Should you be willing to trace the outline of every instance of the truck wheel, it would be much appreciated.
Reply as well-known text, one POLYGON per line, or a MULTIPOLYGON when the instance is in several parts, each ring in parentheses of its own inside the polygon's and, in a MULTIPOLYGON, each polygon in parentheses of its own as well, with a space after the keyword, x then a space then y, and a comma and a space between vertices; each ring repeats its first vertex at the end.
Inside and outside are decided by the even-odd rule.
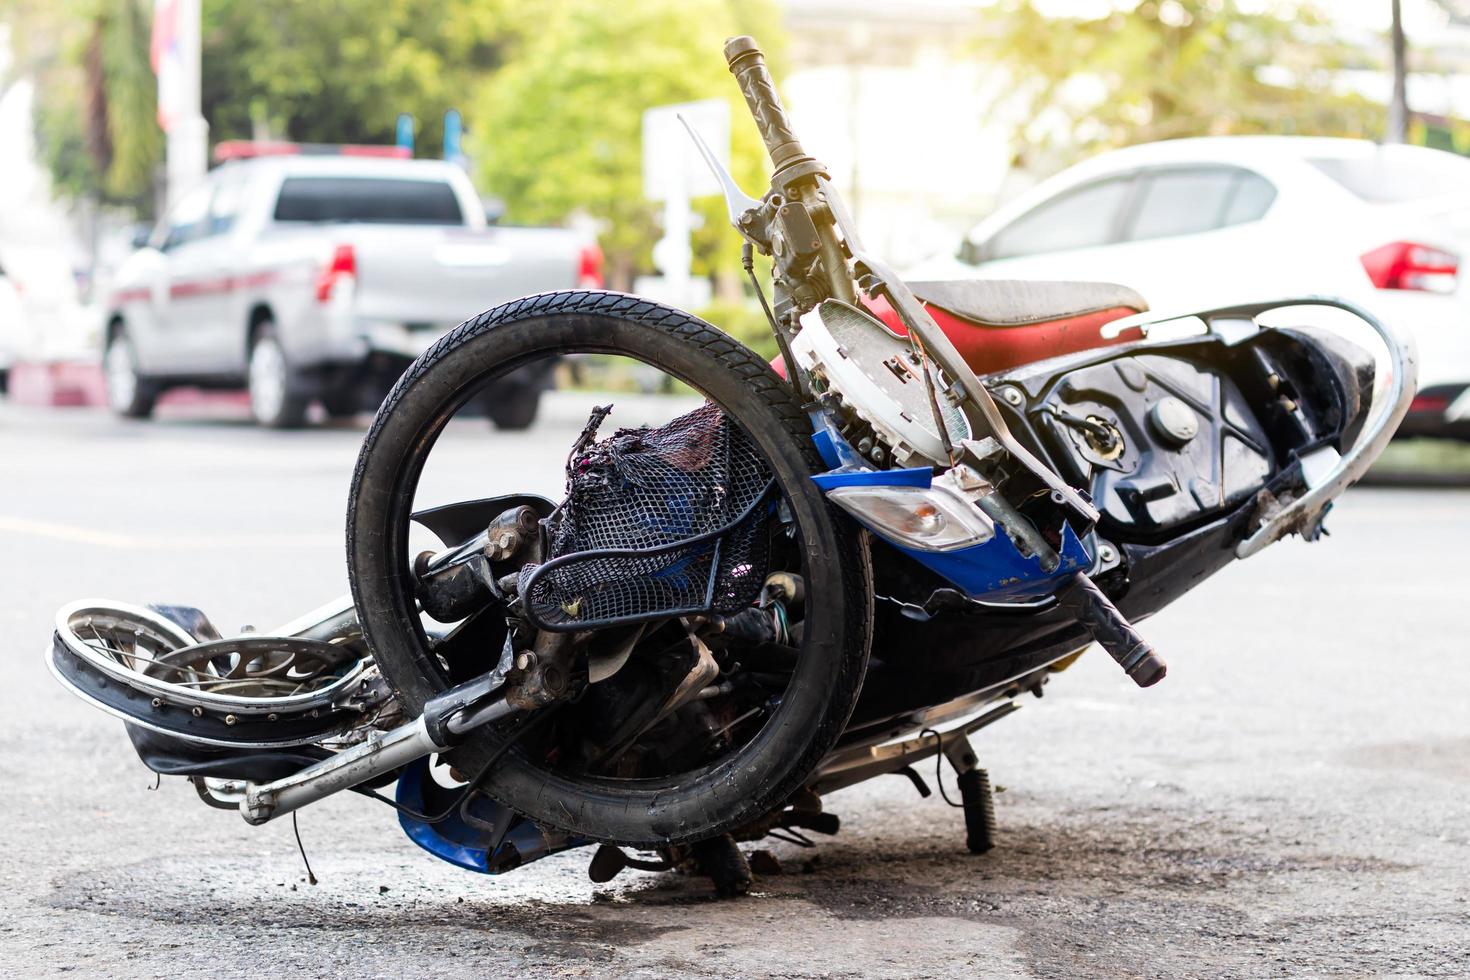
POLYGON ((530 428, 538 413, 541 392, 537 390, 521 390, 487 401, 485 411, 497 429, 509 431, 520 431, 530 428))
POLYGON ((266 320, 257 326, 251 346, 247 377, 251 412, 257 423, 265 427, 283 429, 300 427, 304 423, 308 401, 301 379, 288 363, 273 322, 266 320))
POLYGON ((329 418, 336 419, 346 419, 355 417, 362 411, 363 405, 362 393, 356 385, 351 385, 329 389, 322 394, 321 402, 329 418))
POLYGON ((108 339, 103 359, 105 393, 109 408, 117 415, 128 418, 146 418, 151 416, 160 393, 157 384, 139 374, 133 344, 123 329, 114 330, 108 339))

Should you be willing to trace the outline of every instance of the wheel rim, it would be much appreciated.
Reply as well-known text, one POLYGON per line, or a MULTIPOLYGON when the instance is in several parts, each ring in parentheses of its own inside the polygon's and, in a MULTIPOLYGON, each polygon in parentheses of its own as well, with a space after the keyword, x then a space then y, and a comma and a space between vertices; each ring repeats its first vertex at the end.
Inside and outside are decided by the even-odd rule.
POLYGON ((108 346, 105 357, 105 375, 107 396, 111 409, 119 412, 126 411, 133 403, 137 390, 137 380, 130 349, 126 340, 116 336, 108 346))
POLYGON ((369 683, 368 662, 354 647, 291 636, 251 635, 201 642, 177 624, 152 609, 103 600, 81 600, 58 611, 50 663, 53 674, 72 691, 111 714, 155 732, 205 744, 238 746, 286 746, 315 742, 344 730, 382 701, 369 683))
POLYGON ((256 418, 262 421, 271 421, 279 415, 286 396, 286 365, 283 353, 274 338, 266 336, 258 339, 252 350, 249 373, 249 391, 252 411, 256 418))

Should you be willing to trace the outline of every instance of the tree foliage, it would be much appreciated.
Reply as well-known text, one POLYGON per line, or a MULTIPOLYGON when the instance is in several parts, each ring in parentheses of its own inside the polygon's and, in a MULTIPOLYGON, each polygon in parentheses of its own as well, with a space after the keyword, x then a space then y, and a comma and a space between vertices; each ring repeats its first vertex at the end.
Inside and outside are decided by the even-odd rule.
POLYGON ((0 7, 12 24, 12 40, 20 63, 35 76, 37 96, 34 116, 40 153, 62 193, 117 203, 145 202, 151 191, 154 170, 161 154, 162 135, 156 124, 156 82, 148 61, 152 6, 150 0, 65 0, 59 4, 39 0, 10 0, 0 7))
POLYGON ((496 0, 204 0, 203 7, 203 108, 214 141, 262 136, 308 142, 392 143, 397 115, 407 111, 417 118, 420 130, 417 144, 420 154, 437 154, 442 146, 442 117, 447 108, 461 108, 477 86, 507 58, 534 23, 535 4, 496 0))
MULTIPOLYGON (((731 110, 732 172, 747 188, 758 192, 766 180, 762 144, 721 54, 725 39, 747 32, 759 38, 775 67, 780 68, 782 47, 774 6, 767 0, 653 0, 617 5, 594 0, 556 0, 539 6, 543 21, 522 52, 484 87, 474 113, 474 154, 483 186, 505 199, 512 219, 534 222, 558 220, 575 211, 597 219, 613 276, 624 281, 633 270, 650 268, 649 250, 658 236, 659 206, 642 197, 641 119, 645 108, 712 97, 728 101, 731 110)), ((694 233, 695 269, 734 268, 738 239, 729 229, 721 200, 698 201, 703 227, 694 233)))
MULTIPOLYGON (((555 223, 579 213, 596 219, 611 264, 623 277, 650 267, 649 250, 658 236, 657 207, 642 198, 641 114, 649 106, 714 97, 731 103, 735 174, 753 189, 764 184, 763 151, 720 53, 724 39, 739 32, 757 35, 779 69, 782 44, 773 0, 645 0, 620 6, 594 0, 295 0, 205 0, 202 4, 202 108, 213 140, 266 138, 313 142, 392 142, 397 114, 408 111, 418 119, 420 156, 441 151, 443 112, 458 107, 465 117, 468 147, 483 187, 505 198, 513 220, 555 223)), ((20 53, 24 67, 38 78, 37 135, 41 151, 62 193, 150 209, 164 141, 154 121, 156 83, 147 60, 152 0, 0 0, 0 10, 29 42, 20 53)), ((705 226, 695 233, 696 268, 733 267, 735 242, 717 200, 699 203, 705 226)))
POLYGON ((1025 120, 1016 135, 1020 155, 1051 154, 1058 165, 1095 151, 1135 143, 1190 136, 1264 133, 1380 137, 1385 109, 1358 96, 1333 92, 1330 75, 1344 57, 1316 9, 1307 4, 1222 0, 1114 0, 1103 17, 1050 17, 1032 0, 1004 0, 984 16, 989 33, 980 55, 1009 69, 1012 80, 1008 94, 1017 118, 1025 120))
MULTIPOLYGON (((213 142, 258 136, 314 142, 392 142, 398 113, 410 112, 420 121, 420 152, 435 154, 441 150, 444 110, 463 105, 534 24, 534 6, 501 0, 206 0, 202 4, 202 108, 213 142)), ((0 11, 12 25, 20 68, 37 78, 36 129, 39 149, 60 191, 149 210, 165 140, 156 123, 156 79, 149 63, 152 0, 0 0, 0 11)))

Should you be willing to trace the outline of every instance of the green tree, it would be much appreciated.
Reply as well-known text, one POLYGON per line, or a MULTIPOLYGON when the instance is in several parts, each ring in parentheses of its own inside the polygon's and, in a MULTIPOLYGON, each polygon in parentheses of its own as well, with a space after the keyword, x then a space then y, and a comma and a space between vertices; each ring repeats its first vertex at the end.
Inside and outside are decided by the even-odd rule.
POLYGON ((397 114, 408 111, 419 120, 418 152, 435 155, 442 147, 442 115, 447 108, 460 108, 473 91, 514 50, 520 37, 534 25, 534 5, 500 0, 207 0, 203 6, 203 108, 214 141, 262 136, 307 142, 392 143, 397 114))
MULTIPOLYGON (((484 87, 472 117, 475 156, 482 185, 505 199, 512 219, 532 222, 555 221, 577 211, 597 219, 613 282, 625 286, 635 271, 651 268, 650 246, 658 239, 658 205, 643 199, 640 119, 648 107, 717 97, 731 104, 733 173, 748 189, 758 191, 765 182, 765 158, 759 137, 721 55, 723 43, 732 34, 749 33, 760 39, 776 68, 781 64, 782 38, 770 0, 642 0, 634 4, 611 5, 599 0, 558 0, 539 6, 543 21, 520 53, 484 87)), ((737 268, 738 239, 728 227, 722 201, 710 198, 696 205, 704 224, 694 235, 695 272, 737 268)))
MULTIPOLYGON (((433 155, 441 150, 443 111, 463 105, 535 23, 534 5, 498 0, 206 0, 202 4, 202 108, 213 142, 259 136, 315 142, 392 142, 397 114, 408 111, 420 120, 419 151, 433 155)), ((0 0, 0 13, 12 25, 20 69, 37 78, 36 133, 40 152, 62 193, 149 209, 165 140, 156 123, 156 79, 149 64, 152 0, 0 0)))
POLYGON ((1274 2, 1242 4, 1236 0, 1143 0, 1130 7, 1116 7, 1103 18, 1047 17, 1032 0, 1005 0, 985 13, 986 39, 980 43, 980 55, 1007 68, 1013 81, 1007 93, 1017 118, 1026 120, 1015 135, 1021 152, 1052 154, 1057 165, 1100 150, 1128 144, 1188 136, 1242 134, 1332 135, 1376 138, 1383 132, 1384 108, 1362 98, 1332 91, 1330 74, 1346 57, 1311 4, 1274 2))
POLYGON ((162 135, 156 124, 156 81, 148 61, 152 4, 146 0, 67 0, 61 4, 35 0, 9 0, 0 8, 13 27, 11 35, 22 70, 29 70, 36 80, 35 121, 39 151, 62 192, 77 197, 90 197, 108 203, 145 204, 151 195, 154 170, 161 153, 162 135))

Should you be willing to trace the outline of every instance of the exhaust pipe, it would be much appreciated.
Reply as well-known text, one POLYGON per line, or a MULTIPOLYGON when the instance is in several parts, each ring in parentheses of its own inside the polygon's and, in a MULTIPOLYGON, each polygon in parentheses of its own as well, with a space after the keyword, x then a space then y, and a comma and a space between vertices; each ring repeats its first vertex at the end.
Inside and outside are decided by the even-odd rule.
POLYGON ((247 823, 259 825, 344 790, 352 788, 457 744, 466 733, 519 712, 501 694, 508 669, 502 667, 444 692, 427 703, 421 717, 385 733, 371 733, 367 740, 284 778, 263 784, 247 783, 239 809, 247 823))

